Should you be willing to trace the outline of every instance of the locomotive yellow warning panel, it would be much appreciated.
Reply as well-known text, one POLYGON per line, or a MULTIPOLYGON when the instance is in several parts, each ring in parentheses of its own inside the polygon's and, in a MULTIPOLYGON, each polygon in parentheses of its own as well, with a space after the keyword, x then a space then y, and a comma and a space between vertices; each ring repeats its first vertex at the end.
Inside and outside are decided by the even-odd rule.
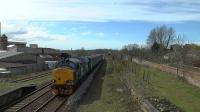
POLYGON ((68 68, 56 68, 58 69, 54 69, 52 73, 52 82, 56 85, 60 85, 65 84, 69 81, 73 81, 74 79, 73 72, 74 71, 68 68))

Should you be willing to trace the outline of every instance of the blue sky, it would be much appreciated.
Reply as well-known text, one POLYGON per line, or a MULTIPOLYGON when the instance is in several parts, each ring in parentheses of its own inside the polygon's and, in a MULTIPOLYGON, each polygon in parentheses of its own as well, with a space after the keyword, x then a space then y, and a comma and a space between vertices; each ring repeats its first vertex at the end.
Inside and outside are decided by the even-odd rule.
POLYGON ((200 1, 190 0, 191 1, 185 0, 150 0, 146 1, 130 0, 114 0, 110 1, 106 0, 14 0, 0 0, 0 18, 2 25, 2 33, 6 33, 8 35, 10 40, 19 41, 26 41, 29 43, 36 43, 43 47, 51 47, 59 49, 79 49, 83 47, 87 49, 106 48, 119 49, 124 45, 134 43, 136 43, 144 45, 149 32, 153 28, 164 24, 175 29, 177 34, 185 34, 185 40, 188 42, 200 43, 200 1))

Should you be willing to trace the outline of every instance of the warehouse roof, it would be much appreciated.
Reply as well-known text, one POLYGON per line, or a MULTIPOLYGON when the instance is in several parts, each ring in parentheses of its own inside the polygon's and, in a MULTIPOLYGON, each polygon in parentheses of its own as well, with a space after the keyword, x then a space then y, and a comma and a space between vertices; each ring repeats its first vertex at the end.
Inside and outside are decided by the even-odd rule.
POLYGON ((17 55, 22 53, 23 52, 19 52, 9 51, 0 51, 0 59, 1 59, 13 56, 17 55))
POLYGON ((23 44, 24 45, 28 43, 25 42, 20 42, 12 41, 8 41, 8 44, 23 44))

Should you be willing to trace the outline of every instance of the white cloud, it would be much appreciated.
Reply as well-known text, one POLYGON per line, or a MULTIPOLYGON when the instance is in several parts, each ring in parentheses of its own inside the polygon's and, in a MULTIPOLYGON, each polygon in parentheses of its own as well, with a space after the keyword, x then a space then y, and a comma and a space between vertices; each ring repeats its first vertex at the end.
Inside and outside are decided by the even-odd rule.
POLYGON ((3 22, 2 25, 2 33, 5 33, 10 41, 22 41, 30 43, 37 43, 50 42, 52 41, 56 43, 62 42, 67 40, 69 37, 63 35, 57 34, 51 34, 43 27, 35 25, 28 23, 25 22, 20 24, 12 23, 7 23, 3 22))
POLYGON ((98 21, 102 22, 111 20, 115 20, 117 21, 121 20, 126 21, 133 20, 156 21, 199 21, 200 19, 200 1, 194 0, 175 0, 177 1, 171 0, 164 1, 156 0, 141 1, 135 0, 114 0, 110 1, 106 0, 86 0, 88 1, 82 0, 0 0, 0 20, 5 20, 9 19, 20 20, 61 20, 84 21, 98 21))
POLYGON ((105 47, 113 48, 117 48, 117 46, 119 42, 116 40, 111 40, 113 44, 108 44, 107 40, 97 38, 91 39, 82 38, 84 37, 82 36, 95 37, 103 37, 105 34, 101 32, 94 32, 87 30, 89 31, 81 32, 81 34, 79 30, 79 32, 76 30, 80 28, 82 29, 82 27, 81 26, 77 27, 77 29, 74 27, 73 29, 74 31, 79 34, 74 35, 73 32, 70 34, 56 34, 54 31, 54 34, 51 34, 49 30, 48 32, 48 27, 43 27, 43 26, 39 24, 35 24, 27 22, 2 22, 2 33, 7 35, 9 41, 14 41, 27 42, 28 44, 33 43, 39 44, 39 46, 44 47, 56 48, 61 49, 72 49, 70 48, 77 49, 81 49, 79 48, 84 47, 87 49, 92 49, 105 47))

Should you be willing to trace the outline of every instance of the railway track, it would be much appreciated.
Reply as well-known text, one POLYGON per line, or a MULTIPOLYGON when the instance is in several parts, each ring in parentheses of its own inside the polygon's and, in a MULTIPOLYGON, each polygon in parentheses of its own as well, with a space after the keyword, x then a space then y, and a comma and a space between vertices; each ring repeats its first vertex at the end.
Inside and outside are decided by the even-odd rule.
POLYGON ((28 95, 23 99, 25 100, 20 100, 22 101, 12 106, 6 110, 4 111, 7 112, 30 112, 30 110, 34 109, 34 105, 35 107, 39 107, 43 102, 47 100, 52 96, 54 95, 51 93, 50 88, 51 84, 49 83, 47 83, 47 84, 39 89, 28 95))
POLYGON ((36 79, 37 78, 45 77, 46 76, 50 75, 50 72, 46 72, 44 73, 36 73, 37 75, 32 76, 24 78, 18 79, 11 82, 14 82, 16 83, 21 82, 25 82, 36 79))
POLYGON ((58 97, 60 96, 56 96, 52 97, 48 100, 35 111, 33 112, 60 112, 58 110, 60 109, 67 100, 69 98, 58 97))
POLYGON ((37 93, 27 98, 21 102, 6 110, 5 112, 59 112, 59 111, 66 101, 67 101, 68 97, 62 97, 56 96, 52 94, 50 88, 47 87, 45 88, 37 93))

